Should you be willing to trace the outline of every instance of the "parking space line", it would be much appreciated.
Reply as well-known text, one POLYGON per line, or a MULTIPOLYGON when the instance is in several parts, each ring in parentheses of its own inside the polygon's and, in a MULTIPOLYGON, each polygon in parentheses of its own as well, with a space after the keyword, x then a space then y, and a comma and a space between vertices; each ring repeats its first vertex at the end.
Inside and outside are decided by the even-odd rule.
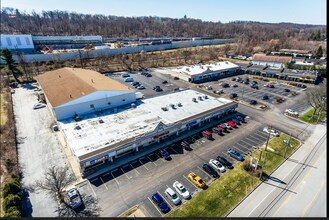
POLYGON ((147 197, 151 203, 156 209, 160 214, 163 218, 163 214, 162 213, 158 208, 149 197, 147 197))
POLYGON ((186 177, 183 175, 182 175, 187 181, 197 189, 199 188, 192 182, 190 181, 192 180, 190 180, 186 177))
POLYGON ((110 172, 113 178, 116 182, 119 186, 119 183, 114 176, 112 172, 113 171, 110 172))
POLYGON ((140 158, 139 161, 143 166, 146 170, 150 170, 141 162, 140 158))
POLYGON ((248 148, 247 152, 246 152, 241 149, 237 149, 236 147, 231 147, 234 149, 239 152, 243 153, 243 154, 248 155, 250 150, 248 148), (241 152, 241 151, 242 151, 243 152, 241 152))
POLYGON ((131 179, 126 173, 127 172, 123 172, 125 171, 121 168, 123 167, 120 167, 121 171, 124 173, 128 180, 131 179))
POLYGON ((247 143, 245 145, 247 146, 251 145, 249 146, 253 146, 253 144, 246 141, 242 139, 242 140, 238 141, 241 142, 247 143))
POLYGON ((266 136, 264 132, 264 134, 265 136, 260 135, 260 134, 255 133, 252 135, 255 135, 261 138, 258 139, 262 139, 266 140, 266 136))
POLYGON ((204 173, 211 178, 213 177, 211 176, 206 172, 198 166, 196 167, 204 173))
POLYGON ((130 165, 133 169, 134 170, 135 170, 137 174, 140 174, 134 166, 130 163, 130 165))
POLYGON ((158 190, 157 192, 158 194, 162 196, 165 201, 168 205, 168 207, 169 205, 172 210, 173 208, 171 204, 170 206, 170 204, 167 200, 165 196, 163 196, 158 190))
POLYGON ((150 160, 152 159, 148 157, 150 156, 145 156, 156 166, 158 165, 152 160, 150 160))
POLYGON ((157 154, 159 153, 154 153, 163 161, 165 161, 162 157, 157 154))
POLYGON ((262 141, 252 136, 250 136, 245 139, 247 139, 254 143, 259 144, 262 142, 262 141), (255 141, 255 139, 256 139, 256 140, 255 141), (260 141, 260 142, 259 143, 259 141, 260 141))
POLYGON ((100 179, 107 190, 108 190, 108 188, 101 177, 100 178, 100 179))
POLYGON ((90 183, 90 181, 88 181, 88 184, 92 191, 95 197, 97 197, 97 196, 95 192, 90 183))
MULTIPOLYGON (((246 149, 246 150, 250 151, 251 150, 238 143, 235 143, 238 145, 242 148, 246 149)), ((251 148, 253 146, 252 144, 251 148)))

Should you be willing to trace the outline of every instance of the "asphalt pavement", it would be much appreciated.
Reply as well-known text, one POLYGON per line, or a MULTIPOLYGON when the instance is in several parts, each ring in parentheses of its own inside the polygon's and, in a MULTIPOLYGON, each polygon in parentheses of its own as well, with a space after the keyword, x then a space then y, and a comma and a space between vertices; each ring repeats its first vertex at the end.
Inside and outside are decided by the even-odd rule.
POLYGON ((326 217, 326 140, 326 125, 317 125, 314 129, 313 133, 297 151, 289 158, 274 172, 270 176, 271 178, 265 181, 238 205, 227 217, 326 217))

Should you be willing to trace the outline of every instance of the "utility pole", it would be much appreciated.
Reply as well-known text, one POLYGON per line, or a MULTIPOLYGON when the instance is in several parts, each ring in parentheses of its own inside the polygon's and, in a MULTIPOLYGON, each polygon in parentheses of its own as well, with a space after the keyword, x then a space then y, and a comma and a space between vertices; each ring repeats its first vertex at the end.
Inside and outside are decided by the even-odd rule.
POLYGON ((290 136, 288 142, 287 144, 286 142, 286 147, 284 155, 284 158, 286 158, 286 154, 288 146, 290 146, 291 135, 292 135, 290 131, 290 136))
MULTIPOLYGON (((269 131, 268 135, 265 148, 264 155, 264 161, 261 168, 260 179, 262 178, 263 168, 265 167, 266 159, 266 152, 268 144, 270 137, 270 133, 269 131)), ((261 160, 262 151, 261 151, 259 159, 260 162, 261 160)), ((271 126, 267 128, 269 129, 270 131, 272 127, 271 126)))

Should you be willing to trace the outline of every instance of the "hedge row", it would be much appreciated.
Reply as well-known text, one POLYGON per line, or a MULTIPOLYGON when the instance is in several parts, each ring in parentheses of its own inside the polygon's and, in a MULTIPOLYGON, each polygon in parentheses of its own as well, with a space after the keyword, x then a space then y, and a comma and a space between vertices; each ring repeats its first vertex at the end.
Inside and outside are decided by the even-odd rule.
POLYGON ((13 217, 13 218, 17 217, 21 217, 21 209, 22 205, 21 192, 21 188, 19 180, 17 176, 12 176, 12 179, 4 185, 2 193, 4 199, 3 200, 3 209, 5 213, 4 217, 13 217))

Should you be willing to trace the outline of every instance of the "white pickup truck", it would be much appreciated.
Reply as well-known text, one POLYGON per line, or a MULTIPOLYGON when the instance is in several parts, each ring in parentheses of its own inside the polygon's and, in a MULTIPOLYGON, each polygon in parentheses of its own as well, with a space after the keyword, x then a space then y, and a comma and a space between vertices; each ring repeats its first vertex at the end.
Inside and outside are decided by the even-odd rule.
POLYGON ((140 99, 145 98, 145 95, 144 94, 140 92, 136 92, 135 95, 136 93, 136 99, 140 99))

